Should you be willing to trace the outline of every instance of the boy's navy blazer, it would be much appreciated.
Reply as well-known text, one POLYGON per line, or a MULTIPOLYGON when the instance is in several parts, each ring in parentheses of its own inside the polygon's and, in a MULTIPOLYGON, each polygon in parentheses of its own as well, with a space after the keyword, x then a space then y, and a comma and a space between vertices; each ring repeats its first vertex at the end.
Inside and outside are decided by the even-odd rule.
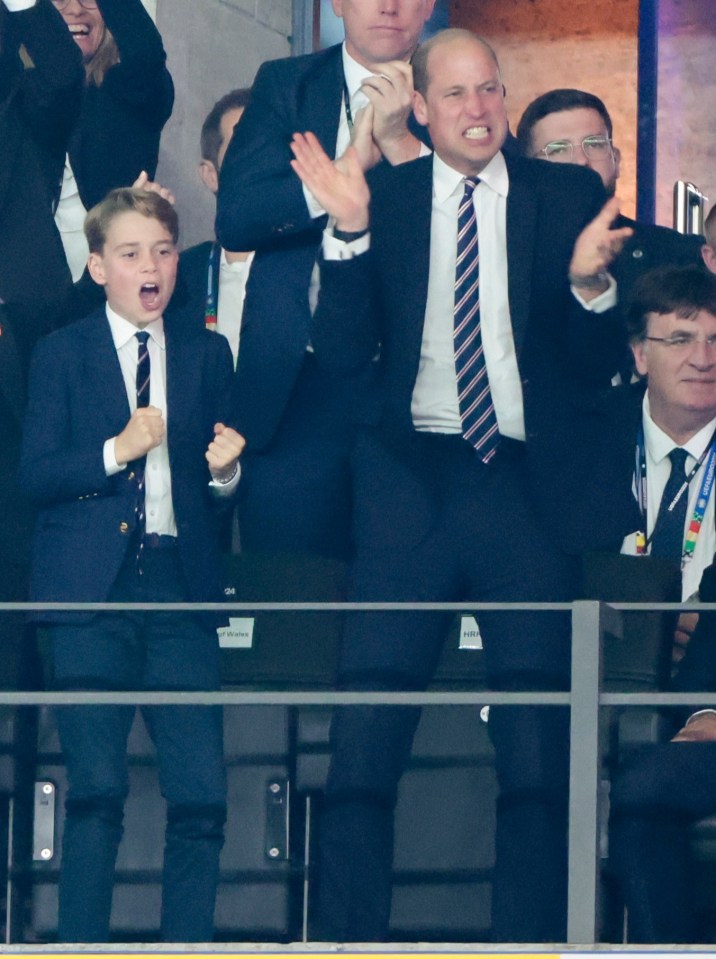
MULTIPOLYGON (((121 432, 130 416, 125 386, 104 309, 41 340, 33 356, 19 482, 40 508, 33 546, 31 601, 105 601, 120 569, 130 543, 134 543, 136 487, 130 467, 109 478, 104 471, 103 448, 105 440, 121 432)), ((219 601, 221 594, 210 479, 205 453, 217 421, 225 421, 232 376, 231 353, 224 338, 204 330, 174 332, 165 320, 166 352, 167 424, 173 505, 178 531, 179 550, 192 601, 219 601)), ((52 613, 37 618, 51 619, 52 613)))

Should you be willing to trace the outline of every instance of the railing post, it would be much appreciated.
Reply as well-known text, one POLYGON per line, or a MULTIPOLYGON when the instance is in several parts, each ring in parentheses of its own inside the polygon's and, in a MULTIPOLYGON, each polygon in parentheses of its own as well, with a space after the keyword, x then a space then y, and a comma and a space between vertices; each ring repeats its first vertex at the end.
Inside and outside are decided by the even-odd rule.
POLYGON ((572 614, 572 662, 570 744, 569 842, 568 929, 567 936, 569 944, 591 944, 596 942, 599 886, 598 831, 600 756, 599 727, 599 701, 602 667, 602 636, 607 623, 611 632, 620 633, 619 615, 613 610, 596 601, 579 601, 574 603, 572 614))

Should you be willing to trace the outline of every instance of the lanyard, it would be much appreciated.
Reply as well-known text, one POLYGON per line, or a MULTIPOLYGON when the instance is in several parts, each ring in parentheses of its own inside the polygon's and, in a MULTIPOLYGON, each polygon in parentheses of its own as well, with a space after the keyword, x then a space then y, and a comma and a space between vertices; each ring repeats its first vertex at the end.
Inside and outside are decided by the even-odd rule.
POLYGON ((352 133, 354 122, 350 101, 350 96, 347 84, 344 76, 343 85, 343 99, 348 128, 352 133))
POLYGON ((217 326, 217 313, 219 286, 220 257, 221 249, 220 244, 216 242, 212 244, 209 256, 207 278, 207 289, 205 309, 205 324, 206 328, 216 332, 217 326))
MULTIPOLYGON (((716 432, 685 479, 668 507, 669 511, 673 510, 682 495, 686 495, 691 481, 702 465, 706 464, 699 492, 693 514, 687 529, 682 556, 682 566, 692 559, 698 536, 700 532, 709 498, 713 487, 716 474, 716 432)), ((645 443, 643 429, 640 429, 637 442, 635 480, 638 504, 643 523, 642 529, 636 532, 636 554, 643 555, 647 553, 653 533, 646 537, 647 521, 647 472, 645 443)))

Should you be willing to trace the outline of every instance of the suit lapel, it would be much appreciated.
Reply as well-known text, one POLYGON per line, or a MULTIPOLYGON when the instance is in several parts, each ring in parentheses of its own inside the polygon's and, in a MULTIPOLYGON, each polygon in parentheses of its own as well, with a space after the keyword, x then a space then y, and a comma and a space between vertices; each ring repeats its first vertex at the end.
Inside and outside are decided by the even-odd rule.
POLYGON ((334 156, 343 99, 344 81, 341 46, 339 45, 327 51, 325 58, 306 76, 302 85, 300 100, 297 105, 299 121, 302 129, 311 130, 329 155, 334 156))
POLYGON ((396 204, 394 213, 389 213, 386 230, 400 233, 400 257, 393 260, 385 253, 385 262, 392 275, 390 286, 394 304, 392 308, 396 319, 403 319, 396 339, 409 362, 405 367, 413 381, 417 376, 427 300, 430 263, 430 247, 432 204, 432 158, 428 158, 406 169, 406 177, 397 183, 395 193, 390 199, 396 204))
POLYGON ((187 424, 201 415, 201 406, 199 393, 201 381, 201 372, 197 349, 201 341, 201 336, 191 336, 185 329, 175 336, 165 321, 166 351, 166 382, 167 422, 170 456, 172 449, 172 440, 186 429, 187 424))
POLYGON ((82 358, 83 376, 89 394, 95 402, 98 410, 107 418, 111 435, 121 432, 130 417, 130 411, 125 384, 105 310, 100 310, 82 323, 78 330, 76 346, 83 354, 82 358))
POLYGON ((519 357, 524 340, 530 309, 532 276, 536 238, 537 202, 535 186, 522 173, 519 159, 506 155, 509 178, 506 221, 508 274, 508 295, 515 347, 519 357))

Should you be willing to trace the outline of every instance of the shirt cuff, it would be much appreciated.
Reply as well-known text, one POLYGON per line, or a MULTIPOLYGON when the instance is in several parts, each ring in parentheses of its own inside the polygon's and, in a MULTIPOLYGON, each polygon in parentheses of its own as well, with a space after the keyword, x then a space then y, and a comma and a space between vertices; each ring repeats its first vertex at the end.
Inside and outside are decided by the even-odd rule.
POLYGON ((597 313, 602 313, 616 306, 617 302, 617 287, 616 280, 608 273, 607 277, 609 285, 607 290, 595 297, 589 301, 584 300, 574 286, 570 287, 575 298, 586 310, 597 313))
POLYGON ((316 219, 326 214, 325 210, 316 199, 306 186, 302 184, 303 193, 309 213, 312 219, 316 219))
POLYGON ((330 226, 324 231, 323 240, 323 255, 325 260, 329 261, 348 260, 365 253, 370 249, 370 234, 368 231, 362 236, 355 240, 348 242, 342 241, 333 236, 332 229, 334 227, 330 226))
POLYGON ((229 481, 223 482, 213 479, 209 482, 209 486, 213 494, 218 497, 230 496, 235 490, 239 482, 241 475, 241 464, 237 462, 236 467, 236 471, 229 481))
POLYGON ((103 457, 105 472, 108 477, 116 474, 125 469, 127 464, 118 464, 115 454, 115 446, 116 436, 105 441, 103 449, 103 457))
POLYGON ((709 714, 716 714, 716 709, 709 708, 699 710, 690 715, 686 721, 685 725, 687 725, 693 720, 697 717, 702 715, 709 714))

